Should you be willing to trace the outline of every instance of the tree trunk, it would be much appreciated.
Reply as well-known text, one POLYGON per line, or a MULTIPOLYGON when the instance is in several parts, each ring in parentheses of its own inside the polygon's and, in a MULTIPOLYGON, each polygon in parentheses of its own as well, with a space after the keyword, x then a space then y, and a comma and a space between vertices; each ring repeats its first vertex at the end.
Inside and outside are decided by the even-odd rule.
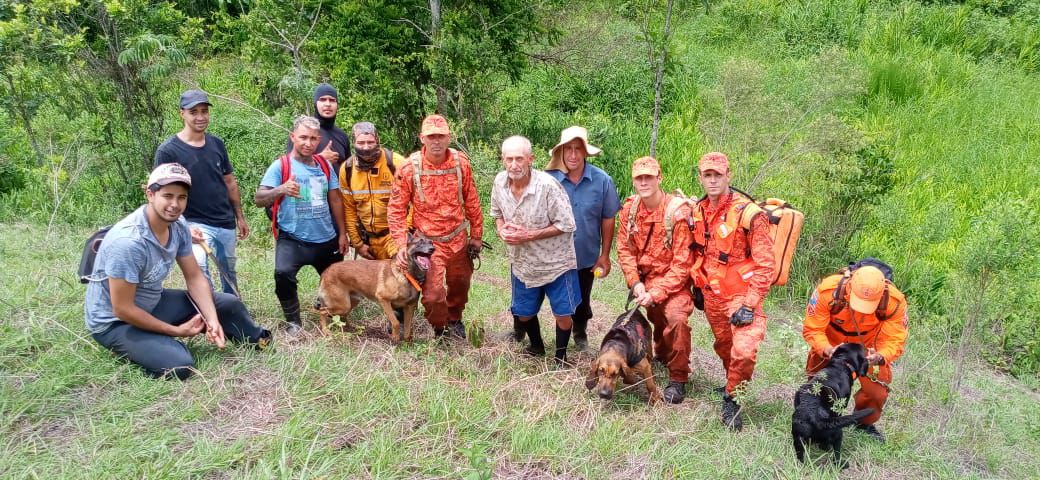
POLYGON ((670 21, 673 5, 673 0, 669 0, 667 6, 664 32, 660 47, 660 55, 657 67, 655 83, 655 99, 653 117, 653 123, 650 142, 650 157, 656 157, 656 149, 659 131, 660 119, 661 101, 663 85, 664 70, 666 59, 668 43, 670 31, 670 21))
MULTIPOLYGON (((441 21, 441 4, 440 0, 430 0, 431 22, 430 39, 434 49, 439 49, 441 21)), ((447 94, 443 86, 439 84, 435 84, 435 88, 437 100, 437 113, 443 115, 447 115, 447 94)))

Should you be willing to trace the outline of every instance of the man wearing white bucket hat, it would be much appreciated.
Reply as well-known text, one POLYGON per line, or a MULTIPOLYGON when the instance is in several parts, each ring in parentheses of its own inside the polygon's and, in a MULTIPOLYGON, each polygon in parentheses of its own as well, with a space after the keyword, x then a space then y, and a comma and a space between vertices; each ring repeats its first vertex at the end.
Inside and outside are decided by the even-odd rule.
MULTIPOLYGON (((615 230, 615 217, 621 206, 614 181, 605 171, 587 162, 587 158, 601 154, 601 149, 588 143, 588 130, 579 126, 571 126, 561 132, 560 142, 550 150, 551 159, 544 170, 562 184, 569 198, 576 224, 574 236, 579 281, 582 300, 573 316, 573 337, 578 350, 588 349, 586 328, 591 316, 590 295, 594 278, 607 276, 611 270, 609 255, 612 247, 615 230)), ((522 340, 522 333, 516 329, 516 339, 522 340)))

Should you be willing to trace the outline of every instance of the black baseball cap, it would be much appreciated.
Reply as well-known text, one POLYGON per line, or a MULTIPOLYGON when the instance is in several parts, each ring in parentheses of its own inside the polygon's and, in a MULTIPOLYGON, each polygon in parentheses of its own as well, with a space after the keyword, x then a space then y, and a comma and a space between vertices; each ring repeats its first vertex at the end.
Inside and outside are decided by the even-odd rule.
POLYGON ((200 104, 212 105, 210 102, 206 93, 200 90, 187 90, 181 94, 179 104, 181 109, 189 109, 200 104))

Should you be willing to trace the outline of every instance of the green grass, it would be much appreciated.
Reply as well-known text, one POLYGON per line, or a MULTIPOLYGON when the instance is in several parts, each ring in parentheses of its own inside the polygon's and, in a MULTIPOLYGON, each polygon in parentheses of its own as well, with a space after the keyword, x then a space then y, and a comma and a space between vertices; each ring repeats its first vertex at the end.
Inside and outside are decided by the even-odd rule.
MULTIPOLYGON (((546 361, 527 358, 499 337, 508 330, 506 265, 499 251, 487 256, 474 284, 467 315, 487 318, 489 341, 481 348, 431 341, 429 327, 421 320, 416 343, 391 347, 375 308, 366 307, 351 320, 363 331, 289 343, 279 336, 275 350, 262 353, 234 346, 221 353, 199 339, 190 341, 201 373, 184 383, 152 380, 109 354, 85 334, 82 317, 83 286, 75 283, 73 271, 86 231, 62 228, 49 232, 37 225, 0 224, 0 268, 5 286, 0 298, 4 321, 0 329, 0 478, 399 478, 836 478, 821 451, 810 465, 801 466, 794 460, 789 431, 792 395, 800 380, 806 347, 800 335, 799 305, 769 305, 771 325, 748 396, 746 430, 738 435, 725 431, 718 420, 718 399, 710 390, 721 382, 721 367, 711 351, 709 330, 699 312, 690 318, 694 334, 692 397, 680 406, 647 407, 643 388, 629 389, 607 404, 593 397, 582 387, 589 355, 575 355, 580 367, 556 371, 546 361)), ((890 442, 881 446, 854 432, 846 436, 846 456, 853 464, 843 478, 1029 478, 1040 458, 1040 394, 970 358, 960 393, 951 392, 952 363, 940 334, 913 325, 908 353, 899 364, 891 398, 880 424, 890 442)), ((272 251, 260 233, 240 246, 240 277, 246 302, 261 324, 274 327, 280 321, 271 281, 272 251)), ((624 291, 616 271, 594 290, 597 319, 592 328, 594 344, 623 303, 624 291)), ((302 273, 302 299, 315 289, 316 275, 302 273)), ((657 380, 665 383, 666 374, 658 369, 657 380)))

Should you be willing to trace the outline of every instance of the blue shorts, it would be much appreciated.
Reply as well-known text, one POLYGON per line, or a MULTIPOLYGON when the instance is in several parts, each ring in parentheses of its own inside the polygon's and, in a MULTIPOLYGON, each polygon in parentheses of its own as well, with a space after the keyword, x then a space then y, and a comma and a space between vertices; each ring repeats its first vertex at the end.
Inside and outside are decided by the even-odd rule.
POLYGON ((540 309, 544 298, 548 296, 552 312, 556 316, 570 316, 574 314, 577 307, 581 302, 581 295, 578 278, 577 271, 572 269, 564 273, 548 284, 532 288, 526 287, 516 276, 511 273, 512 295, 511 312, 515 315, 523 317, 535 316, 540 309))

